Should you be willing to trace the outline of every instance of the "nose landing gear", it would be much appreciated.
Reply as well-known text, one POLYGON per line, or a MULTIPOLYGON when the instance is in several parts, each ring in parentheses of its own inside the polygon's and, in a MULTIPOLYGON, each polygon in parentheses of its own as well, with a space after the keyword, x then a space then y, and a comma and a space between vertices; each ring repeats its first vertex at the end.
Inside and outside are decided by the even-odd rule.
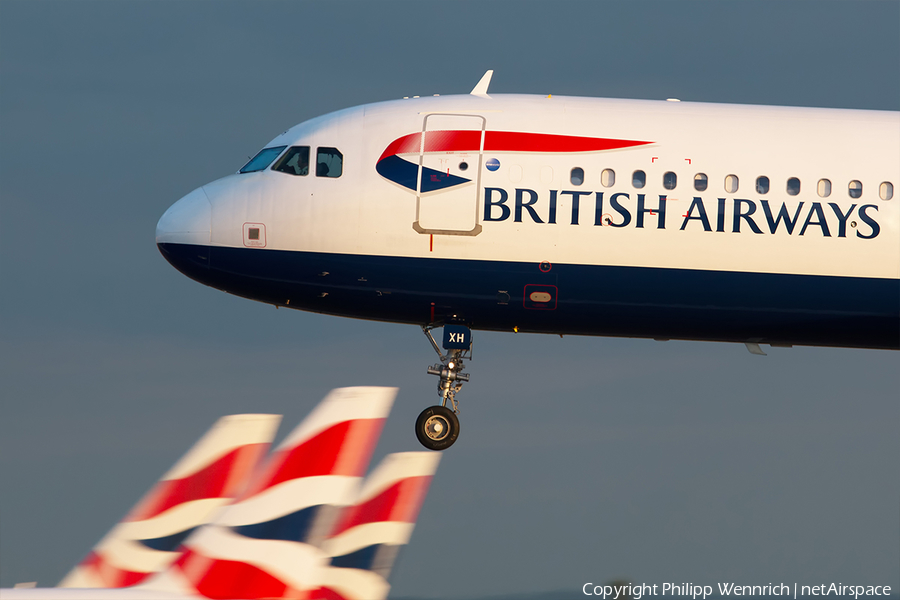
POLYGON ((442 404, 426 408, 419 416, 416 422, 416 435, 421 444, 428 449, 439 451, 450 447, 457 439, 459 432, 459 422, 457 416, 459 409, 455 395, 461 389, 463 382, 469 382, 469 374, 463 373, 464 361, 471 358, 472 339, 470 328, 460 325, 443 325, 443 348, 448 351, 446 355, 442 353, 431 332, 434 326, 427 326, 422 328, 441 361, 427 369, 428 373, 439 377, 438 392, 442 399, 442 404))

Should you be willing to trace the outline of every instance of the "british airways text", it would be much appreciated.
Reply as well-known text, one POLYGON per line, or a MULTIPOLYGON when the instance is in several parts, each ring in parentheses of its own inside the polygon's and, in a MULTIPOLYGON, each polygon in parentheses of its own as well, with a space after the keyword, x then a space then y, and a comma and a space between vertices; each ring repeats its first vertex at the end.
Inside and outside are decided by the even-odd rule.
POLYGON ((872 204, 854 204, 844 207, 834 202, 813 202, 801 201, 790 207, 784 202, 735 198, 705 199, 695 195, 690 201, 670 199, 665 194, 648 200, 645 194, 615 193, 574 190, 550 190, 542 194, 532 189, 516 188, 512 193, 502 188, 485 187, 483 222, 500 222, 510 219, 518 223, 555 224, 562 222, 572 225, 588 224, 618 228, 628 227, 664 229, 674 227, 683 230, 725 233, 781 234, 805 236, 815 234, 825 237, 845 238, 851 235, 863 239, 873 239, 880 234, 880 226, 874 218, 879 206, 872 204), (678 202, 677 215, 672 209, 672 202, 678 202))

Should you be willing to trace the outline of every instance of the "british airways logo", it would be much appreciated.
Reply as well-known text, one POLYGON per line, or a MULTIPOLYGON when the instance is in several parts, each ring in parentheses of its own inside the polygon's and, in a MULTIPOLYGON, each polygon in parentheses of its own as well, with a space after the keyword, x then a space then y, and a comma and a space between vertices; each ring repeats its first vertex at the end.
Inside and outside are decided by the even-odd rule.
POLYGON ((501 222, 510 219, 517 223, 555 224, 563 218, 573 225, 589 222, 595 226, 644 228, 646 224, 659 230, 674 225, 680 230, 695 230, 738 233, 774 234, 780 230, 789 235, 803 236, 815 232, 824 237, 845 238, 855 230, 855 237, 871 240, 880 234, 880 226, 874 218, 879 206, 872 204, 842 206, 837 203, 799 201, 793 208, 782 202, 763 200, 757 201, 739 198, 706 200, 698 196, 693 197, 686 209, 678 208, 677 215, 672 215, 670 203, 677 201, 664 195, 648 201, 645 194, 611 193, 575 190, 550 190, 543 194, 531 189, 517 188, 512 192, 496 187, 485 187, 483 222, 501 222))
MULTIPOLYGON (((771 234, 782 231, 789 235, 805 236, 810 232, 817 232, 823 237, 845 238, 851 235, 863 239, 873 239, 880 234, 880 226, 874 217, 880 208, 873 204, 843 206, 835 202, 801 201, 789 208, 785 202, 736 198, 705 199, 694 196, 686 209, 677 208, 679 224, 673 223, 671 200, 665 195, 659 195, 655 206, 648 205, 647 194, 639 194, 574 190, 549 190, 541 194, 530 188, 516 188, 513 192, 497 187, 484 187, 483 223, 510 220, 517 223, 556 224, 560 210, 572 212, 568 223, 578 225, 589 220, 596 226, 644 228, 646 222, 654 222, 658 230, 676 225, 680 231, 695 230, 738 233, 771 234)), ((445 190, 473 181, 469 178, 421 165, 421 182, 419 156, 462 153, 543 153, 547 154, 597 152, 636 147, 655 143, 647 141, 503 131, 457 130, 435 130, 404 135, 390 143, 376 162, 376 171, 383 177, 414 192, 427 193, 445 190)), ((494 172, 501 164, 493 156, 484 166, 494 172)))
MULTIPOLYGON (((561 153, 594 152, 621 149, 650 144, 654 142, 617 139, 504 131, 458 130, 419 132, 402 136, 389 144, 376 163, 376 171, 383 177, 410 190, 425 193, 443 190, 473 181, 465 177, 422 166, 421 185, 418 187, 419 171, 418 156, 423 154, 528 152, 533 153, 561 153), (416 157, 414 162, 403 157, 416 157)), ((490 170, 496 170, 500 163, 491 158, 486 166, 490 170)))

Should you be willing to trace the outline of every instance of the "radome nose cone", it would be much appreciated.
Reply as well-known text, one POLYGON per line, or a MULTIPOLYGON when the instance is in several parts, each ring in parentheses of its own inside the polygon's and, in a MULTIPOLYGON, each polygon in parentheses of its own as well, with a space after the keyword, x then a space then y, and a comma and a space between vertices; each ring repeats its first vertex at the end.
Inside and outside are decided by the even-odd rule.
POLYGON ((211 204, 202 186, 191 192, 172 205, 163 215, 158 222, 156 230, 156 244, 174 243, 185 244, 206 245, 210 244, 211 220, 211 204))

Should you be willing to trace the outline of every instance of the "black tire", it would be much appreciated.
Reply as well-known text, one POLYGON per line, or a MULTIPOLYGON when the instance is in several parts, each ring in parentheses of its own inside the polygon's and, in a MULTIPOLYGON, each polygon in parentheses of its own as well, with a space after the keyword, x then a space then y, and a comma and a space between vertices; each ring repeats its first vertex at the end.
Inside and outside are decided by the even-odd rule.
POLYGON ((425 448, 436 451, 444 450, 453 445, 459 435, 459 422, 455 413, 446 407, 440 406, 431 406, 422 411, 416 420, 416 435, 419 441, 425 448))

